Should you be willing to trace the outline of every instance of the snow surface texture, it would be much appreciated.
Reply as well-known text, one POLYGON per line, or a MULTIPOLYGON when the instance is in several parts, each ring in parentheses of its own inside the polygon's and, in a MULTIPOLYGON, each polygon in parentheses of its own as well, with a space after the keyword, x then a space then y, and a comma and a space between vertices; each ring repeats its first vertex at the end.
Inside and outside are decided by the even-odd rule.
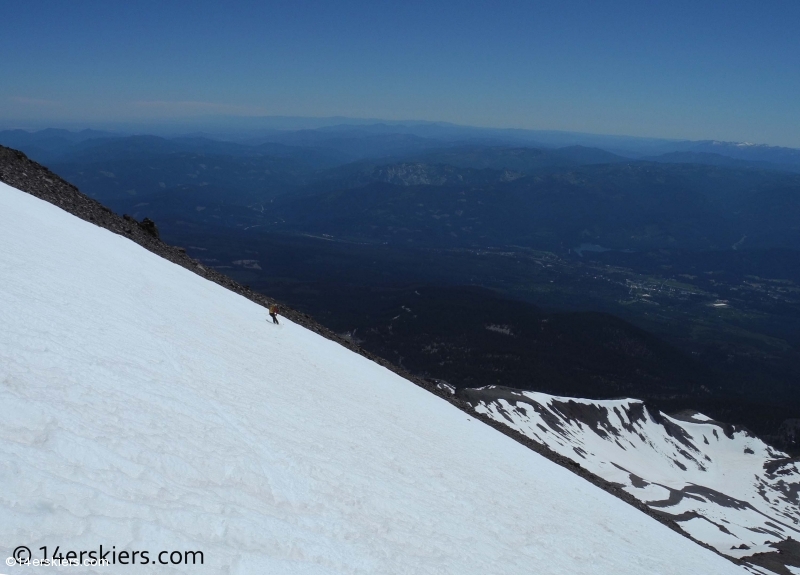
MULTIPOLYGON (((204 566, 50 568, 70 572, 269 574, 579 574, 636 575, 735 574, 747 571, 671 530, 641 512, 378 365, 288 321, 273 327, 263 308, 149 252, 122 237, 78 219, 44 202, 0 183, 0 560, 25 544, 38 556, 40 547, 82 550, 113 546, 133 550, 201 550, 204 566)), ((31 572, 32 567, 0 567, 12 575, 31 572)))
POLYGON ((475 392, 475 409, 578 462, 586 469, 607 480, 624 486, 626 491, 652 508, 673 516, 688 534, 727 555, 738 558, 775 550, 768 544, 788 539, 800 540, 800 472, 796 463, 743 430, 719 423, 699 413, 689 414, 681 420, 659 413, 654 417, 639 400, 589 400, 557 397, 541 393, 487 387, 475 392))

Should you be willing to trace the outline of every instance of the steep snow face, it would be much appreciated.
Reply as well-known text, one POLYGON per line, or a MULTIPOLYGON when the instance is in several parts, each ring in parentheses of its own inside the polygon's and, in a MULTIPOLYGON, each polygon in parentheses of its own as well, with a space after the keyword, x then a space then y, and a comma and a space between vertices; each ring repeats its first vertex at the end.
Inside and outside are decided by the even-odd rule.
POLYGON ((677 419, 659 413, 653 414, 638 400, 588 400, 556 397, 544 394, 489 387, 468 392, 475 409, 574 460, 600 477, 623 486, 626 491, 654 509, 672 515, 688 534, 727 555, 738 558, 775 550, 768 545, 789 538, 800 540, 800 474, 797 463, 746 432, 696 413, 677 419))
MULTIPOLYGON (((688 573, 741 574, 744 569, 699 546, 614 497, 378 365, 288 321, 272 326, 263 308, 154 255, 135 244, 0 183, 0 558, 5 559, 17 545, 27 545, 37 559, 43 546, 65 552, 111 547, 149 552, 150 561, 162 550, 202 550, 204 565, 123 567, 125 573, 302 574, 523 574, 684 575, 688 573)), ((92 567, 74 572, 117 572, 120 568, 92 567)), ((31 569, 12 565, 1 571, 15 575, 31 569)))

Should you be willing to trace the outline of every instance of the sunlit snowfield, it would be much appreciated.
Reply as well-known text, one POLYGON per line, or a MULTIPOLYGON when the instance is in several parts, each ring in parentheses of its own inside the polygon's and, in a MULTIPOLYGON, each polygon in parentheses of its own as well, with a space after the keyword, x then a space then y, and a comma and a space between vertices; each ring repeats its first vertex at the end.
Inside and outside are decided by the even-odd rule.
MULTIPOLYGON (((82 551, 102 546, 149 551, 151 560, 160 550, 198 550, 204 552, 204 566, 96 567, 97 572, 341 574, 440 573, 665 575, 746 573, 742 569, 672 531, 642 513, 374 363, 288 321, 272 326, 263 308, 154 255, 126 239, 78 219, 44 202, 0 183, 0 557, 6 558, 17 545, 27 545, 37 557, 41 546, 82 551)), ((29 573, 31 568, 2 567, 9 574, 29 573)))

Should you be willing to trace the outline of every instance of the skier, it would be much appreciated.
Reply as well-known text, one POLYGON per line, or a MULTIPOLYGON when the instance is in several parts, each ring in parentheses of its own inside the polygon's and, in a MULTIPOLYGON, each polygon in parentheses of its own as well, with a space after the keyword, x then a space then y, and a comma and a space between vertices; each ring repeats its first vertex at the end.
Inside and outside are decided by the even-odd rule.
POLYGON ((269 309, 269 314, 272 318, 274 324, 279 324, 279 322, 277 318, 278 312, 278 308, 277 304, 272 304, 269 309))

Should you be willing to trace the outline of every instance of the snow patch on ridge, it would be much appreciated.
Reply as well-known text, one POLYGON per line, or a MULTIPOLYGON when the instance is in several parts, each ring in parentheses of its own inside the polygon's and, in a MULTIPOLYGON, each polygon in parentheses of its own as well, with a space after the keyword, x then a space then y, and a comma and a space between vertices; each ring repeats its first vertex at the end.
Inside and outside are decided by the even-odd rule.
POLYGON ((800 471, 797 463, 744 430, 717 422, 702 414, 694 412, 672 417, 649 410, 639 399, 585 400, 488 386, 478 390, 462 390, 477 412, 485 414, 578 463, 596 475, 622 486, 627 492, 654 509, 670 515, 693 537, 732 557, 741 558, 774 550, 771 544, 790 538, 800 540, 800 471))

